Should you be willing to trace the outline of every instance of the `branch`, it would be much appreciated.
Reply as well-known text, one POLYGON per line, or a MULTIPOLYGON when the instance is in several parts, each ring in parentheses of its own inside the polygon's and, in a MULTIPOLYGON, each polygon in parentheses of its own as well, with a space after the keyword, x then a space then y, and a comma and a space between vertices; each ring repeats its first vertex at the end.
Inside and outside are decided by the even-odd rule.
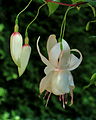
POLYGON ((70 4, 58 2, 50 0, 44 0, 47 2, 55 3, 61 5, 74 7, 77 6, 84 4, 88 3, 86 2, 81 2, 74 4, 70 4))

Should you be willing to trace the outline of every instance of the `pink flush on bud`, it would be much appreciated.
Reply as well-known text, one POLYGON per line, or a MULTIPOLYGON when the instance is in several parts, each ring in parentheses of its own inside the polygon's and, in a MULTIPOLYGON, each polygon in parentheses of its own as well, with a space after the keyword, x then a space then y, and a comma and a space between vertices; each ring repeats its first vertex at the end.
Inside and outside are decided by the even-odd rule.
POLYGON ((15 32, 11 35, 10 42, 10 50, 12 58, 14 62, 17 66, 20 66, 20 58, 22 49, 23 39, 20 33, 19 32, 15 32))
POLYGON ((24 44, 26 45, 23 45, 20 58, 20 67, 18 67, 19 78, 22 74, 23 74, 26 68, 30 57, 31 52, 31 48, 28 44, 24 44))

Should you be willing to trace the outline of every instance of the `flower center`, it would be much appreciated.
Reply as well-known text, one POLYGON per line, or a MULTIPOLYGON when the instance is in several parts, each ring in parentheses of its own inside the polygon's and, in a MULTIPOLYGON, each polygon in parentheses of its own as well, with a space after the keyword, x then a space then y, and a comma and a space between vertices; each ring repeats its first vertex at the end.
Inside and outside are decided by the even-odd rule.
POLYGON ((64 71, 64 70, 59 68, 55 68, 54 72, 55 71, 60 72, 60 71, 64 71))

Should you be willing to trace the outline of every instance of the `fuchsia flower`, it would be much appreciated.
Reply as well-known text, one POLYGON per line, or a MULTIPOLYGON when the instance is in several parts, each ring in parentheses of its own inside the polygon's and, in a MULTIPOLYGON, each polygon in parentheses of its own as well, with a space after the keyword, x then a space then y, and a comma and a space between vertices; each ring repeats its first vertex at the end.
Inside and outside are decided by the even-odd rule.
POLYGON ((30 58, 31 50, 31 46, 30 48, 29 44, 24 44, 26 45, 23 45, 20 58, 20 67, 18 67, 19 76, 21 76, 24 72, 28 64, 29 58, 30 58))
POLYGON ((21 76, 24 72, 27 66, 31 52, 31 46, 30 48, 29 44, 27 44, 23 45, 23 39, 20 33, 19 32, 15 32, 11 35, 10 42, 10 49, 12 58, 14 62, 17 66, 18 68, 19 76, 21 76))
POLYGON ((82 55, 79 50, 75 49, 70 50, 70 48, 68 44, 65 40, 62 40, 62 42, 63 50, 60 49, 60 43, 61 42, 57 43, 56 36, 54 35, 50 35, 47 42, 47 49, 49 60, 47 59, 41 54, 38 44, 40 37, 38 38, 37 43, 37 49, 42 61, 48 67, 45 67, 44 71, 46 75, 41 81, 40 84, 40 94, 44 91, 46 90, 47 91, 46 94, 49 94, 47 101, 47 104, 49 99, 49 98, 51 94, 52 93, 59 96, 59 100, 62 101, 63 101, 63 106, 65 109, 65 104, 67 104, 67 99, 65 98, 63 98, 67 96, 67 93, 70 93, 71 95, 71 106, 73 103, 73 90, 75 86, 74 84, 73 77, 70 71, 71 71, 77 68, 80 64, 82 60, 82 55), (78 58, 73 54, 69 52, 73 51, 76 52, 80 54, 80 58, 78 58))
POLYGON ((17 66, 20 66, 20 59, 22 48, 23 43, 23 39, 20 33, 19 32, 15 32, 11 35, 10 42, 10 50, 12 58, 14 62, 17 66))

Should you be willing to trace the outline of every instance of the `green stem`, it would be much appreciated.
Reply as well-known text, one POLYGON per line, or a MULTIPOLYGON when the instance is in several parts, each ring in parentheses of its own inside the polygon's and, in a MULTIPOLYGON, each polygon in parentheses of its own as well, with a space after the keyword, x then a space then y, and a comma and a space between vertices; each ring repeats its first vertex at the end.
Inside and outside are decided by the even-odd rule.
POLYGON ((48 3, 45 3, 43 4, 39 7, 36 15, 34 19, 30 22, 26 28, 25 35, 26 38, 28 35, 28 30, 30 26, 37 18, 39 14, 40 9, 48 3))
POLYGON ((94 8, 91 4, 87 3, 88 6, 92 9, 94 17, 96 17, 96 13, 95 6, 94 8))
POLYGON ((66 11, 63 24, 64 26, 62 32, 63 30, 62 35, 62 40, 64 37, 65 30, 66 22, 66 18, 69 11, 69 10, 73 8, 74 7, 68 7, 67 11, 66 11))
POLYGON ((70 9, 75 8, 73 7, 68 7, 68 9, 66 11, 62 22, 60 34, 60 38, 61 40, 64 36, 65 29, 66 23, 66 18, 68 13, 70 9))
POLYGON ((84 86, 83 90, 84 90, 88 88, 92 85, 92 83, 88 84, 90 85, 84 86))
POLYGON ((66 24, 66 18, 68 13, 70 9, 75 8, 73 7, 68 7, 65 13, 61 26, 60 35, 59 41, 61 44, 60 45, 61 51, 63 48, 62 44, 62 40, 64 37, 65 30, 66 24))
POLYGON ((18 24, 18 19, 19 15, 25 11, 31 3, 33 1, 31 0, 30 0, 26 7, 20 12, 19 13, 16 17, 15 24, 18 24))

